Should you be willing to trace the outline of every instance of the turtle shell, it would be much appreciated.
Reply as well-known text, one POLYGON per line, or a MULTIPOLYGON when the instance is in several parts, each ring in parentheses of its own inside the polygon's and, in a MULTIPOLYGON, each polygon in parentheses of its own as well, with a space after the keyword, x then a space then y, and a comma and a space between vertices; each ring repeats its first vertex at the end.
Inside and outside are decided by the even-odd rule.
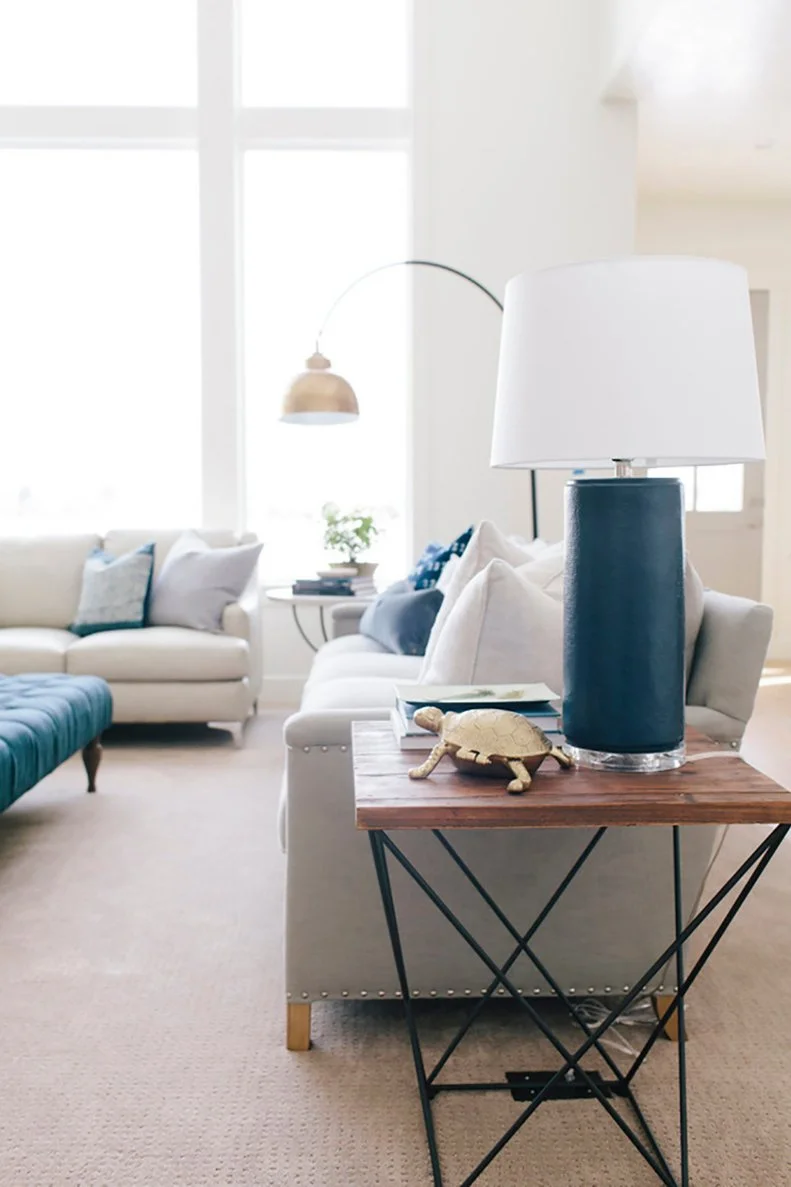
POLYGON ((473 709, 457 715, 442 729, 443 740, 457 747, 474 751, 483 755, 525 760, 531 758, 542 759, 551 751, 552 744, 544 732, 523 716, 506 710, 492 709, 473 709))

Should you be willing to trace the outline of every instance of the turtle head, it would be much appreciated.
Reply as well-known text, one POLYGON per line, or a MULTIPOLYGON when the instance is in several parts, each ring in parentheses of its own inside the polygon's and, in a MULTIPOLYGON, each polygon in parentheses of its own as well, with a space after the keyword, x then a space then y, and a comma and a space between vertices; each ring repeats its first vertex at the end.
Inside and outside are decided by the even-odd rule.
POLYGON ((440 732, 444 716, 441 709, 431 706, 418 709, 414 715, 414 720, 417 725, 421 727, 437 734, 440 732))

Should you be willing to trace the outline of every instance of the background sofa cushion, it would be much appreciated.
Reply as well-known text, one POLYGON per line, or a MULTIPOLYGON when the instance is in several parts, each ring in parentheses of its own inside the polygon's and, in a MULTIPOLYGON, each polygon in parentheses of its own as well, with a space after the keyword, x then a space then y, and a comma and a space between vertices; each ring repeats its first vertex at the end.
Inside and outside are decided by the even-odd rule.
POLYGON ((442 684, 495 683, 544 681, 557 695, 562 695, 562 605, 521 576, 504 560, 494 560, 467 584, 447 619, 428 667, 420 671, 421 682, 442 684))
POLYGON ((10 676, 26 673, 37 673, 41 672, 62 673, 66 670, 66 649, 75 642, 73 633, 63 629, 40 627, 15 627, 0 629, 0 673, 10 676))
POLYGON ((39 626, 66 629, 74 619, 80 596, 84 563, 89 553, 101 544, 99 536, 92 534, 20 538, 10 537, 0 538, 0 627, 39 626))
MULTIPOLYGON (((305 687, 299 712, 316 712, 326 710, 356 711, 361 709, 372 710, 381 710, 382 719, 388 717, 395 704, 394 676, 376 675, 359 675, 355 676, 340 676, 325 680, 311 680, 305 687)), ((415 677, 419 669, 414 668, 415 677)), ((391 657, 404 659, 409 657, 391 657)))
POLYGON ((216 635, 175 627, 151 627, 126 631, 101 632, 73 642, 66 655, 66 671, 71 674, 90 674, 100 676, 109 681, 127 682, 178 681, 217 681, 238 680, 247 676, 249 667, 249 647, 245 640, 225 635, 216 635))
POLYGON ((179 626, 201 631, 221 631, 223 611, 227 605, 238 601, 254 572, 262 547, 259 542, 229 547, 213 547, 195 532, 185 532, 174 543, 155 583, 151 602, 150 623, 156 626, 179 626))
POLYGON ((149 542, 134 551, 118 556, 97 548, 85 561, 79 605, 70 629, 75 635, 84 636, 98 632, 142 628, 146 621, 151 590, 154 558, 154 543, 149 542))
POLYGON ((424 655, 432 626, 443 601, 443 593, 437 588, 415 590, 407 579, 389 587, 366 609, 360 621, 360 633, 376 641, 390 652, 401 655, 418 656, 424 655))

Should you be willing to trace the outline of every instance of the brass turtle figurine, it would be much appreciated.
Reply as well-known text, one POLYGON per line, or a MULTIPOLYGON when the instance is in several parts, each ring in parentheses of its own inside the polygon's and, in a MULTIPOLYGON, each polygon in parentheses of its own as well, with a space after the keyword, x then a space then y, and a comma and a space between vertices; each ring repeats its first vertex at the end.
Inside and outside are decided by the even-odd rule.
POLYGON ((530 788, 533 774, 546 757, 552 757, 564 768, 572 767, 572 761, 561 748, 554 745, 542 730, 519 714, 508 711, 488 708, 446 713, 435 707, 425 707, 416 711, 414 718, 416 724, 439 735, 440 740, 422 766, 408 770, 411 779, 427 778, 444 756, 448 753, 459 770, 495 776, 510 773, 515 777, 507 784, 508 793, 519 794, 530 788))

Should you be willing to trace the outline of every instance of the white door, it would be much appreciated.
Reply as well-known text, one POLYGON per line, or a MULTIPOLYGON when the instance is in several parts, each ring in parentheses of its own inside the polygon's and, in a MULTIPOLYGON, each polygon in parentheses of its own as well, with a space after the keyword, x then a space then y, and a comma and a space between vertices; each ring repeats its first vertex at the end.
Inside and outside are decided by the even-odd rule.
MULTIPOLYGON (((706 587, 759 600, 761 595, 764 491, 764 463, 752 463, 748 465, 687 467, 670 470, 652 470, 656 474, 676 475, 684 481, 686 502, 686 540, 688 552, 706 587)), ((751 292, 751 301, 761 399, 765 417, 768 352, 769 293, 764 291, 751 292)))

